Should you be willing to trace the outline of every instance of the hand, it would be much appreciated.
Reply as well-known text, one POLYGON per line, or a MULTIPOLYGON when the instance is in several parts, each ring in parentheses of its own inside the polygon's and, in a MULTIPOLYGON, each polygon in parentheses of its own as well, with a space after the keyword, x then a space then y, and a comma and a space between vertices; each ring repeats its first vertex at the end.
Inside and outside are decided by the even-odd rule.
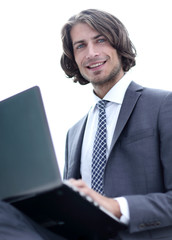
POLYGON ((83 180, 79 180, 71 179, 68 181, 80 191, 89 196, 100 205, 110 212, 118 218, 122 217, 121 216, 120 207, 118 202, 112 198, 110 198, 103 196, 87 186, 83 180))

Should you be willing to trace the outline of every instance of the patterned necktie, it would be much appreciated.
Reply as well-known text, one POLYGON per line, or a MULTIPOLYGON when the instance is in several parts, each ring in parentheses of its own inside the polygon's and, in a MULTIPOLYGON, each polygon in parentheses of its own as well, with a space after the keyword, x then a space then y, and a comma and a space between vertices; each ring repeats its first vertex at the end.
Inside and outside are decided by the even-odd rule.
POLYGON ((107 101, 103 100, 102 100, 97 103, 97 106, 99 110, 98 126, 95 138, 93 147, 92 162, 92 173, 91 171, 92 176, 91 181, 91 185, 92 189, 103 195, 104 194, 103 185, 103 179, 104 171, 106 163, 106 151, 107 147, 106 132, 106 113, 105 108, 107 101))

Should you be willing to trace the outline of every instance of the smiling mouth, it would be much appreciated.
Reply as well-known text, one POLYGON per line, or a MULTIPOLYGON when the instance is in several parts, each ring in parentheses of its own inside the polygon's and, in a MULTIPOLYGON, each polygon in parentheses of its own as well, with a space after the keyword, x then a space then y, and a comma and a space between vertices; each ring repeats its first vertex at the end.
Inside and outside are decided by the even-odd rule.
POLYGON ((88 69, 96 69, 105 64, 106 62, 105 60, 104 62, 92 64, 92 65, 87 66, 88 69))

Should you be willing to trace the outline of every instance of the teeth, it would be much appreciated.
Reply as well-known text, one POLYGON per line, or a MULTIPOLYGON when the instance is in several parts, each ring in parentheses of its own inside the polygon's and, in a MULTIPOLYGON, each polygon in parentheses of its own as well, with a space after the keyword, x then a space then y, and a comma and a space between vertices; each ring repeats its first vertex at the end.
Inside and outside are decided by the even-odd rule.
POLYGON ((98 64, 94 64, 90 66, 88 67, 90 68, 94 68, 104 64, 105 63, 96 63, 98 64))

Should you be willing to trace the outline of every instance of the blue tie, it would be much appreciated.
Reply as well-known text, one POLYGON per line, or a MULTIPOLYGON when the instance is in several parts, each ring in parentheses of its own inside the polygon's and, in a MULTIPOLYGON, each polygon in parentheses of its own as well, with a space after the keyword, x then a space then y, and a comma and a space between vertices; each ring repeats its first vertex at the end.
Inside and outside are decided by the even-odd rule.
POLYGON ((92 170, 91 175, 92 173, 91 181, 91 185, 92 189, 103 195, 104 194, 103 185, 103 179, 104 171, 106 163, 106 151, 107 147, 106 132, 106 113, 105 108, 107 101, 103 100, 102 100, 97 103, 98 110, 99 108, 98 126, 95 138, 93 147, 92 162, 92 170))

